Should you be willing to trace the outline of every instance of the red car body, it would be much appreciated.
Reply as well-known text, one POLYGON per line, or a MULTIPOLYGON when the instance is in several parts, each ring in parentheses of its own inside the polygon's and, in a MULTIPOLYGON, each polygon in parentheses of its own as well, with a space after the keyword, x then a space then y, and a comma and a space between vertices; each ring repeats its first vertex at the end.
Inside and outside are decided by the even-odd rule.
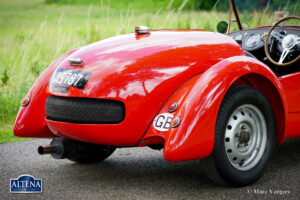
POLYGON ((239 44, 227 35, 199 30, 162 30, 140 35, 132 33, 108 39, 68 52, 49 66, 41 75, 31 88, 27 95, 30 99, 29 104, 20 108, 14 127, 14 135, 22 137, 53 138, 57 136, 74 140, 91 143, 118 146, 144 146, 164 143, 164 158, 169 161, 181 161, 209 157, 214 147, 214 139, 216 120, 221 102, 229 88, 234 84, 251 86, 259 90, 265 95, 272 106, 276 123, 276 132, 277 144, 279 145, 287 138, 300 137, 300 132, 297 126, 300 122, 300 88, 300 72, 277 77, 269 67, 256 59, 246 56, 239 44), (126 112, 124 120, 117 124, 86 124, 62 122, 46 119, 45 108, 46 99, 52 95, 56 96, 107 99, 117 100, 124 103, 126 112), (67 93, 55 92, 49 82, 54 70, 61 69, 78 69, 92 73, 90 78, 83 89, 70 87, 67 93), (180 125, 165 132, 158 131, 153 125, 154 118, 162 113, 168 113, 168 106, 175 102, 179 104, 178 108, 172 115, 181 119, 180 125), (67 59, 71 57, 81 58, 84 64, 80 66, 70 66, 67 59))

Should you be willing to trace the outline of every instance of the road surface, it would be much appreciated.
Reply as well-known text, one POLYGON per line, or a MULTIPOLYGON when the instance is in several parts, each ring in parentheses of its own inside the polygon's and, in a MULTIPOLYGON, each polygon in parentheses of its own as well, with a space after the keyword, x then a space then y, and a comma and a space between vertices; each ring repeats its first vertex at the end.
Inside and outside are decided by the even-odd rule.
POLYGON ((38 145, 45 145, 49 144, 50 140, 40 140, 34 140, 4 144, 0 144, 0 199, 110 199, 156 199, 234 199, 300 199, 300 139, 289 140, 276 150, 276 152, 265 175, 256 184, 242 188, 228 188, 216 186, 207 179, 199 169, 199 161, 190 161, 178 163, 170 163, 164 160, 162 151, 156 151, 147 147, 143 148, 130 148, 118 149, 112 156, 102 163, 89 165, 76 164, 67 160, 55 160, 50 155, 40 156, 37 152, 38 145), (23 174, 29 174, 43 181, 43 192, 38 194, 14 194, 9 192, 11 178, 15 178, 23 174))

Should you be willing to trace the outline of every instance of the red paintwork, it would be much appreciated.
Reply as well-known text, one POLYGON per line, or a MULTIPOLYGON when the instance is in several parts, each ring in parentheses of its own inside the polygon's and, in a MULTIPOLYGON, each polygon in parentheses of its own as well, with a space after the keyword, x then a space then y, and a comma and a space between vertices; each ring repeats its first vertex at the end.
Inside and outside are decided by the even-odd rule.
MULTIPOLYGON (((225 94, 231 85, 241 78, 248 74, 255 74, 264 77, 277 88, 276 89, 279 93, 282 102, 286 102, 281 84, 273 72, 266 66, 262 63, 252 58, 244 56, 239 56, 226 59, 210 68, 205 72, 193 78, 184 84, 168 101, 166 105, 161 111, 161 113, 167 112, 167 107, 171 102, 179 102, 179 107, 174 116, 180 116, 183 123, 177 128, 171 129, 163 135, 151 127, 146 134, 144 139, 155 136, 157 134, 165 138, 164 155, 167 160, 172 161, 179 161, 206 157, 212 152, 214 141, 215 123, 220 105, 225 94)), ((287 118, 287 111, 286 109, 281 119, 287 118)), ((279 138, 279 143, 280 143, 283 138, 279 138)), ((280 131, 278 135, 282 134, 280 131)))
MULTIPOLYGON (((90 45, 75 52, 72 56, 81 58, 86 64, 80 69, 93 73, 84 89, 70 88, 68 94, 64 94, 54 93, 50 87, 50 92, 55 95, 74 97, 82 97, 108 99, 114 99, 124 102, 126 110, 126 115, 125 119, 122 123, 115 125, 108 124, 88 125, 84 125, 51 121, 47 121, 48 125, 55 134, 66 137, 88 142, 101 143, 113 145, 136 145, 163 104, 173 92, 178 87, 187 79, 197 73, 204 71, 219 61, 234 55, 242 55, 244 54, 236 43, 232 40, 228 41, 227 36, 215 33, 200 31, 186 32, 165 31, 163 32, 154 32, 142 38, 133 34, 129 34, 106 40, 90 45), (223 52, 229 49, 230 51, 223 52)), ((69 68, 68 62, 64 61, 57 68, 69 68)))
POLYGON ((214 131, 215 123, 220 104, 226 92, 232 84, 241 84, 250 85, 262 91, 268 98, 273 108, 277 127, 277 141, 280 145, 286 137, 300 137, 299 132, 296 125, 300 122, 300 105, 297 101, 300 97, 300 91, 297 87, 300 83, 300 73, 295 73, 278 79, 268 67, 255 59, 246 56, 238 44, 228 36, 216 33, 202 31, 174 30, 170 31, 163 30, 144 35, 127 34, 98 42, 69 53, 54 63, 42 74, 28 94, 32 102, 26 107, 21 108, 16 121, 14 129, 15 135, 23 137, 52 137, 56 135, 76 140, 102 144, 129 146, 143 146, 151 144, 164 143, 164 157, 170 161, 177 161, 201 158, 207 157, 212 151, 214 142, 214 131), (45 100, 49 95, 109 99, 119 100, 125 104, 126 114, 124 121, 119 124, 77 124, 45 120, 45 113, 44 108, 45 100), (74 67, 93 73, 83 90, 70 88, 67 94, 55 93, 51 87, 47 90, 48 82, 55 68, 71 68, 67 61, 68 57, 77 57, 83 59, 84 65, 80 67, 74 67), (168 105, 173 102, 177 102, 179 106, 174 115, 181 118, 181 124, 176 128, 170 128, 168 132, 160 132, 153 128, 152 121, 157 114, 167 112, 168 105))
POLYGON ((46 115, 45 114, 45 108, 44 110, 46 98, 50 96, 50 94, 46 93, 47 87, 48 87, 48 83, 55 69, 57 64, 59 63, 69 55, 75 51, 74 50, 67 53, 59 58, 50 65, 40 76, 33 85, 29 91, 26 96, 30 97, 30 103, 25 107, 20 107, 14 126, 14 135, 21 137, 51 137, 56 137, 49 129, 46 123, 45 119, 46 115))
POLYGON ((289 114, 287 124, 288 124, 286 134, 286 138, 300 137, 299 131, 300 113, 300 105, 299 101, 300 97, 300 92, 299 88, 300 82, 300 72, 299 72, 284 76, 279 79, 284 89, 287 101, 289 114))

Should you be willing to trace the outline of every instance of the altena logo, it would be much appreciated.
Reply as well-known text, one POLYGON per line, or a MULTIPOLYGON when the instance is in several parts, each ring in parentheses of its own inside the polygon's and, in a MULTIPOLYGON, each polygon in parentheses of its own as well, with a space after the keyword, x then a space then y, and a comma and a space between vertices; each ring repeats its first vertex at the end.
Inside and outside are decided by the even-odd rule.
POLYGON ((36 179, 32 176, 27 174, 23 174, 25 175, 21 175, 16 179, 10 179, 10 192, 15 193, 38 193, 42 192, 42 180, 40 179, 36 179))

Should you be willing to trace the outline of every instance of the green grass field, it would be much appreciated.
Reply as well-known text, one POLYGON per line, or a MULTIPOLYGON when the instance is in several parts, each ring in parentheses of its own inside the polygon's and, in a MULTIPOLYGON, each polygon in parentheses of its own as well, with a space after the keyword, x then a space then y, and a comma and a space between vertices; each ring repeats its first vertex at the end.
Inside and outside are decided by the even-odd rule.
MULTIPOLYGON (((100 3, 91 5, 69 4, 51 4, 47 3, 43 0, 0 0, 0 143, 21 140, 13 136, 12 131, 12 126, 19 108, 20 102, 41 72, 54 60, 67 51, 100 40, 116 35, 133 32, 135 25, 145 25, 151 27, 151 29, 170 28, 199 28, 214 31, 219 20, 223 19, 227 19, 227 13, 221 13, 204 11, 184 10, 185 4, 180 5, 179 9, 175 9, 168 5, 160 9, 141 9, 130 6, 112 6, 100 3)), ((273 15, 266 11, 262 13, 254 12, 249 16, 243 14, 242 19, 247 21, 249 27, 266 24, 272 24, 273 20, 273 15)))

